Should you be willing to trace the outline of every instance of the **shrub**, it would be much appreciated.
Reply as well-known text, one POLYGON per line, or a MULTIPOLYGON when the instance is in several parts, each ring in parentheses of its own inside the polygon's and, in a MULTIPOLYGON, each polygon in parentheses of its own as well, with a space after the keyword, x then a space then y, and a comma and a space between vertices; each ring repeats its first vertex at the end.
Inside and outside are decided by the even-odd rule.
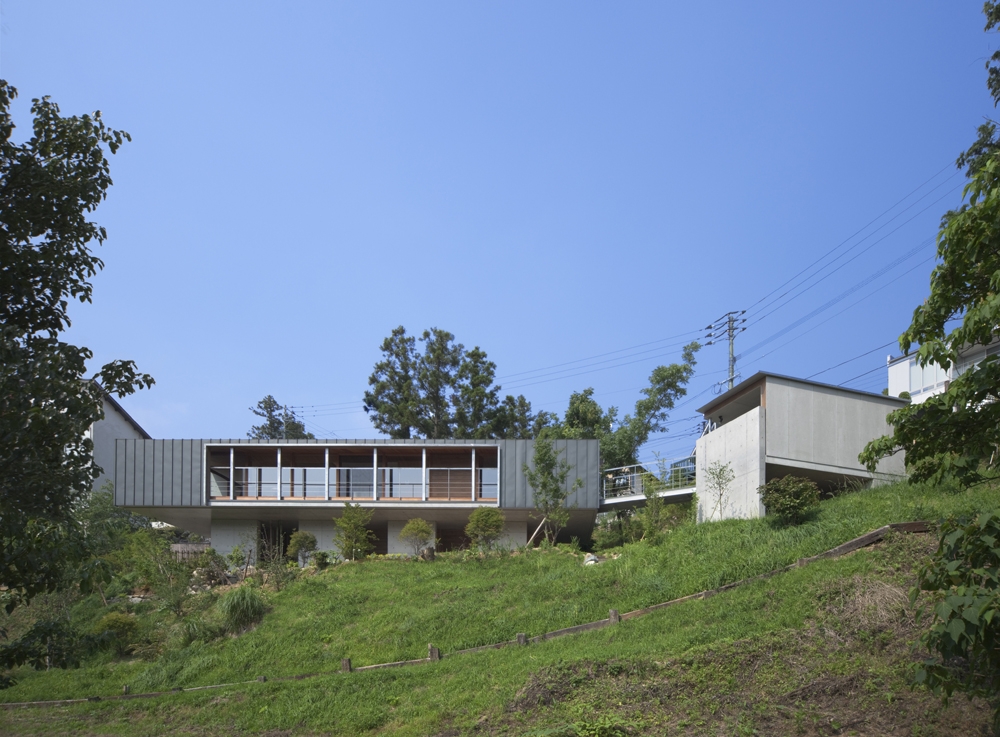
POLYGON ((375 533, 366 527, 371 521, 375 510, 366 510, 359 504, 352 505, 347 503, 341 516, 333 518, 333 522, 337 535, 334 539, 334 545, 343 560, 355 560, 365 557, 374 550, 375 533))
POLYGON ((502 512, 495 507, 479 507, 471 513, 469 522, 465 528, 465 532, 475 546, 482 550, 490 550, 503 534, 505 518, 502 512))
POLYGON ((123 656, 128 653, 138 631, 139 625, 135 618, 122 612, 109 612, 100 619, 94 628, 94 633, 99 635, 105 633, 110 633, 112 643, 118 655, 123 656))
POLYGON ((772 479, 758 489, 761 496, 761 501, 764 505, 768 514, 773 516, 780 521, 793 524, 801 522, 812 508, 819 503, 819 489, 812 480, 788 475, 778 479, 772 479))
POLYGON ((300 557, 304 563, 308 563, 309 558, 313 554, 317 547, 317 540, 314 534, 306 531, 298 530, 291 535, 288 547, 286 552, 286 556, 298 564, 300 557))
POLYGON ((1000 611, 1000 553, 996 542, 1000 534, 1000 513, 982 513, 977 519, 949 519, 941 524, 939 545, 935 554, 920 570, 918 576, 919 587, 910 591, 911 605, 916 603, 921 589, 930 592, 930 598, 922 607, 921 615, 929 620, 930 628, 920 636, 920 645, 926 647, 930 656, 916 667, 915 680, 943 698, 945 705, 954 691, 963 692, 970 699, 977 696, 990 700, 993 711, 994 734, 1000 732, 1000 701, 995 697, 1000 689, 1000 616, 996 616, 1000 611))
POLYGON ((264 598, 260 590, 254 585, 250 583, 244 583, 224 596, 220 601, 219 608, 224 620, 227 631, 234 633, 242 632, 260 619, 265 612, 266 606, 264 598))
POLYGON ((422 550, 433 543, 434 536, 434 532, 431 524, 420 518, 415 518, 408 521, 399 534, 399 540, 411 548, 414 556, 418 556, 422 550))
POLYGON ((330 564, 330 553, 327 551, 316 551, 312 556, 313 565, 319 570, 325 570, 330 564))

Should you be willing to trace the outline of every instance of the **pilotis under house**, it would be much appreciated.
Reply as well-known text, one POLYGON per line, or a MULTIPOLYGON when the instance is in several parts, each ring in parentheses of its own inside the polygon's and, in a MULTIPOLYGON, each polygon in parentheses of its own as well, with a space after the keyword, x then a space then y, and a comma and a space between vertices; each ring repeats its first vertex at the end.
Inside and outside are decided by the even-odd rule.
MULTIPOLYGON (((252 542, 260 531, 306 530, 315 534, 321 550, 333 550, 334 531, 332 518, 341 514, 346 504, 358 504, 375 512, 370 526, 377 536, 376 553, 407 553, 397 536, 407 521, 418 516, 430 522, 444 550, 464 544, 464 529, 474 508, 495 505, 506 516, 505 543, 523 546, 539 520, 531 487, 526 482, 522 465, 532 463, 535 440, 176 440, 128 438, 114 440, 113 466, 104 470, 115 486, 115 504, 202 535, 223 555, 242 543, 252 542)), ((589 539, 600 504, 598 440, 554 440, 553 449, 572 467, 566 480, 571 517, 564 534, 589 539), (579 489, 572 488, 578 478, 583 482, 579 489)))

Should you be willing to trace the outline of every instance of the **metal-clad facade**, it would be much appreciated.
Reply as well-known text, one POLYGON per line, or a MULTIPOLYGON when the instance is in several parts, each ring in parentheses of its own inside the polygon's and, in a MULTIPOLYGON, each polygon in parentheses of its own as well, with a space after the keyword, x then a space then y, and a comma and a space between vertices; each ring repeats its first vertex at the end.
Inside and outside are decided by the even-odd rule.
MULTIPOLYGON (((167 440, 118 439, 115 445, 114 485, 116 506, 207 506, 203 490, 205 445, 271 445, 278 446, 301 445, 377 447, 415 445, 430 448, 437 445, 473 447, 498 446, 500 451, 499 484, 499 504, 500 508, 525 509, 534 507, 533 492, 527 484, 522 468, 533 463, 535 440, 423 440, 359 439, 263 441, 246 439, 198 439, 167 440)), ((566 461, 572 468, 566 479, 569 505, 584 509, 598 509, 600 499, 599 440, 556 440, 552 443, 559 461, 566 461), (583 488, 571 491, 577 479, 583 479, 583 488)))

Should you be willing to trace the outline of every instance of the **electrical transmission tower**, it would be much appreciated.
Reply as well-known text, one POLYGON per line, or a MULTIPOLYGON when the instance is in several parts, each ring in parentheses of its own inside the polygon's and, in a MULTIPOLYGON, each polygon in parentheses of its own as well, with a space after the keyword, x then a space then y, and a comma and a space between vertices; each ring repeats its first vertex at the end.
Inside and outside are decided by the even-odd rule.
POLYGON ((732 390, 736 378, 735 365, 734 342, 735 336, 747 329, 742 324, 746 322, 746 318, 741 317, 747 310, 728 312, 706 328, 710 332, 706 337, 712 339, 705 345, 711 345, 728 335, 729 353, 729 367, 728 388, 732 390))

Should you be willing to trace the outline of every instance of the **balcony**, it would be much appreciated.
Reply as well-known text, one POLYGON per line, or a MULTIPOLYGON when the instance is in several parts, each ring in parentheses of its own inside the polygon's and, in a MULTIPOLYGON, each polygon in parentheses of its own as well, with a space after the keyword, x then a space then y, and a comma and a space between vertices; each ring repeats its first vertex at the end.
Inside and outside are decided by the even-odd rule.
POLYGON ((462 502, 498 503, 498 468, 419 468, 297 467, 280 469, 281 485, 278 481, 279 469, 273 466, 210 466, 208 477, 208 494, 211 502, 248 501, 293 501, 462 502))

